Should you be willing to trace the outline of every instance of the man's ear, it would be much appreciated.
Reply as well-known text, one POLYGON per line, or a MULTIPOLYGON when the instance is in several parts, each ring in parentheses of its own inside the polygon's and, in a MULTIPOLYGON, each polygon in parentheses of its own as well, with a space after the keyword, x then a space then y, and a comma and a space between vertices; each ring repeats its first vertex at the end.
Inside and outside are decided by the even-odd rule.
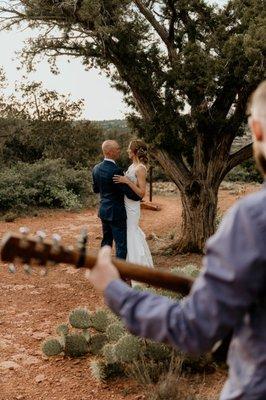
POLYGON ((260 122, 256 120, 252 120, 251 124, 251 128, 253 135, 254 135, 256 140, 260 142, 263 141, 263 128, 260 122))

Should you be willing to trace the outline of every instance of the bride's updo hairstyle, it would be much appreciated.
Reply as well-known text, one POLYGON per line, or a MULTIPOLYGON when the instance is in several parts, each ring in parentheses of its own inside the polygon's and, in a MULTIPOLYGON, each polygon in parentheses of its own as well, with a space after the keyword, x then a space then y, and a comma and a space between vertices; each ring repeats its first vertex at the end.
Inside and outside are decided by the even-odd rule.
POLYGON ((139 160, 142 163, 146 165, 148 162, 148 150, 147 146, 144 141, 143 141, 139 139, 134 139, 136 140, 132 140, 129 145, 129 148, 139 160))

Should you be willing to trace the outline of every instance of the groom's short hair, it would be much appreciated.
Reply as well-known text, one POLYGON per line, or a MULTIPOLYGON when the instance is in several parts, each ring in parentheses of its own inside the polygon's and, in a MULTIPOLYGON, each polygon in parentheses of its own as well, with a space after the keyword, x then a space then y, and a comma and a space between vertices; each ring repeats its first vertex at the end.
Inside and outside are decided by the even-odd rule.
POLYGON ((104 155, 108 155, 110 152, 120 146, 118 144, 115 140, 107 140, 102 143, 102 151, 104 155))

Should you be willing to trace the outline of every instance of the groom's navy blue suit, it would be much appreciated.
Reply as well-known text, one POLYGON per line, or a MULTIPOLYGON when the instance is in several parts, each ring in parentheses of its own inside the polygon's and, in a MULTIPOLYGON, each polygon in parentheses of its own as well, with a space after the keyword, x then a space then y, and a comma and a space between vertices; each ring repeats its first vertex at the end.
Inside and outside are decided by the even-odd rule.
POLYGON ((115 184, 113 181, 113 175, 123 175, 123 171, 113 161, 105 160, 97 165, 93 168, 92 177, 93 175, 93 191, 96 193, 100 193, 100 206, 98 215, 102 221, 103 237, 101 246, 107 245, 112 246, 114 239, 116 246, 116 256, 119 258, 126 259, 127 251, 127 239, 126 212, 124 204, 124 195, 133 200, 138 201, 142 199, 130 189, 128 185, 124 184, 115 184))

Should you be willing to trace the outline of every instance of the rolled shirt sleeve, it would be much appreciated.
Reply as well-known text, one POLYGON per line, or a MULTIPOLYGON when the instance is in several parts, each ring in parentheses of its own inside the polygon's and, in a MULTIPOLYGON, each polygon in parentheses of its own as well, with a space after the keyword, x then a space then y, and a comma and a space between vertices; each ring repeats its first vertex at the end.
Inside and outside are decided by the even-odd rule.
POLYGON ((224 337, 242 321, 244 315, 257 297, 262 293, 265 283, 265 256, 263 260, 261 255, 265 253, 260 235, 260 228, 255 222, 250 212, 240 202, 227 214, 217 232, 207 243, 203 271, 193 285, 190 295, 178 302, 146 292, 139 292, 131 288, 120 280, 112 281, 106 289, 105 294, 105 301, 115 313, 121 316, 130 331, 134 334, 174 345, 184 351, 197 354, 211 349, 216 342, 224 337))

